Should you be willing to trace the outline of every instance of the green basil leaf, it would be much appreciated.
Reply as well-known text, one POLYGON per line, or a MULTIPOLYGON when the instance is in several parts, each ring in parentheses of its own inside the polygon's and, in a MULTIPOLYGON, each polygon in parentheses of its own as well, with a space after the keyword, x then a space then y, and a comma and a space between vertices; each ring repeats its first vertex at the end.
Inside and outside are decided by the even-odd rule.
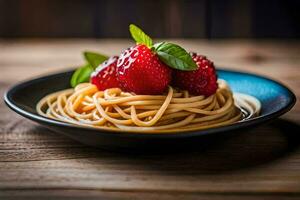
POLYGON ((83 53, 84 55, 84 57, 88 63, 92 66, 93 69, 96 69, 99 65, 100 64, 103 62, 108 59, 108 57, 104 55, 99 54, 94 52, 89 52, 87 51, 83 53))
POLYGON ((132 37, 137 43, 138 44, 143 44, 150 48, 152 47, 153 43, 151 38, 140 29, 140 28, 133 24, 130 24, 129 29, 132 37))
POLYGON ((160 59, 162 61, 167 65, 175 69, 186 71, 190 71, 198 69, 196 64, 189 53, 184 49, 178 45, 166 42, 162 42, 160 43, 155 44, 153 50, 156 52, 160 59))
POLYGON ((74 87, 78 85, 80 83, 89 82, 91 73, 94 71, 94 70, 90 64, 87 64, 79 68, 73 73, 70 83, 72 87, 74 87))

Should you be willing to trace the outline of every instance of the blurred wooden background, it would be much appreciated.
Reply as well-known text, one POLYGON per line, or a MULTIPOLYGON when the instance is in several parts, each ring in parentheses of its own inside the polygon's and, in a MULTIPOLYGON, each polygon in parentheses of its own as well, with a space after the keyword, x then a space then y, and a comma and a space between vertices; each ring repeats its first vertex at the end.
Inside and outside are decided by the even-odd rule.
POLYGON ((275 0, 271 1, 265 0, 225 0, 221 1, 215 0, 116 0, 6 0, 0 0, 0 37, 83 37, 108 38, 128 37, 128 23, 135 23, 141 26, 145 31, 150 33, 154 37, 174 37, 197 38, 233 38, 237 37, 256 38, 299 38, 300 6, 300 1, 294 0, 275 0))

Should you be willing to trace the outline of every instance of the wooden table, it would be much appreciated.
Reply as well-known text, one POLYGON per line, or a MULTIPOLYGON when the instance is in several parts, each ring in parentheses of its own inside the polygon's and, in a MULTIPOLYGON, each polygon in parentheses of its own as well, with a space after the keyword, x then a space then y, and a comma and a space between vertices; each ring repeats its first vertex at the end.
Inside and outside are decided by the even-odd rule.
MULTIPOLYGON (((112 153, 83 145, 59 134, 53 132, 17 115, 7 108, 1 100, 0 110, 0 199, 25 199, 30 197, 36 199, 82 199, 86 197, 93 199, 100 197, 107 199, 194 199, 198 198, 207 199, 283 199, 300 199, 300 107, 299 103, 287 114, 275 121, 247 131, 242 131, 237 135, 217 142, 198 152, 161 155, 133 155, 112 153)), ((64 70, 68 67, 83 63, 81 51, 88 49, 103 52, 109 55, 116 54, 131 44, 129 40, 71 40, 0 40, 0 91, 1 97, 8 87, 22 80, 60 70, 64 70)), ((188 49, 205 54, 218 65, 227 68, 253 72, 268 76, 285 83, 300 97, 300 41, 267 41, 219 40, 215 41, 197 40, 176 40, 188 49)))

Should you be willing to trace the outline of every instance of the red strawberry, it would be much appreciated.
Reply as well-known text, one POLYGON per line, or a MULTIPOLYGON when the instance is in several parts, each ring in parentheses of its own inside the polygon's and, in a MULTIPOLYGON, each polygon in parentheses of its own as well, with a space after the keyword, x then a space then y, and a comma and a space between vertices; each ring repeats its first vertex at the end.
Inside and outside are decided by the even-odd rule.
POLYGON ((95 71, 91 74, 91 76, 90 80, 92 84, 96 85, 98 89, 102 91, 109 88, 119 88, 119 83, 117 77, 117 73, 116 68, 118 57, 116 56, 112 56, 114 57, 111 57, 107 60, 98 66, 95 71))
POLYGON ((191 94, 198 95, 202 95, 209 96, 215 93, 217 89, 218 85, 217 84, 217 77, 215 69, 214 64, 204 56, 196 54, 197 53, 193 53, 191 54, 193 59, 196 63, 198 67, 199 68, 193 71, 186 71, 174 70, 174 84, 178 87, 182 89, 188 90, 191 94))
POLYGON ((117 69, 119 81, 121 85, 124 90, 138 94, 159 94, 163 93, 169 84, 171 80, 171 70, 168 66, 161 62, 157 56, 146 46, 141 44, 142 45, 137 45, 126 50, 119 57, 117 65, 117 69))

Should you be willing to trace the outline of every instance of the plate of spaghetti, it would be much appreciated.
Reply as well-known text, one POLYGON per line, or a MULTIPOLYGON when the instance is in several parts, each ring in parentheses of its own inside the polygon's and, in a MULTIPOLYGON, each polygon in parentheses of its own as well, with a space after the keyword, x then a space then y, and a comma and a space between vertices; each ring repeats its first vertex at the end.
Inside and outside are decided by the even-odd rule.
POLYGON ((151 147, 155 149, 159 146, 190 143, 200 136, 216 133, 223 133, 259 124, 279 116, 291 109, 296 100, 295 95, 285 86, 273 80, 253 74, 226 70, 216 70, 213 62, 203 55, 193 52, 188 52, 177 44, 162 42, 154 44, 151 38, 135 25, 130 25, 130 33, 137 44, 122 51, 119 56, 108 56, 93 52, 84 52, 86 63, 75 70, 68 71, 42 77, 21 83, 11 88, 5 95, 5 101, 9 107, 18 113, 51 129, 69 136, 86 144, 109 148, 151 147))

